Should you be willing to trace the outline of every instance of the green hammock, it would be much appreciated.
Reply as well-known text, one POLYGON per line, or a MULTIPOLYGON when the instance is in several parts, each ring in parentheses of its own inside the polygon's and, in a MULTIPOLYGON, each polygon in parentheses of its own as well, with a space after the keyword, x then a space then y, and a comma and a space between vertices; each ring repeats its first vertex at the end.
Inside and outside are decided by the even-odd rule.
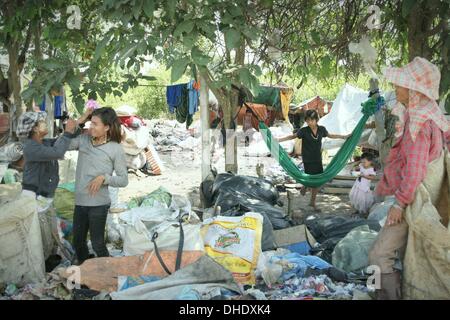
POLYGON ((260 131, 272 155, 280 164, 286 172, 298 182, 307 187, 319 187, 332 180, 346 165, 359 141, 365 127, 365 124, 370 116, 374 114, 377 110, 377 101, 372 98, 361 104, 363 116, 358 123, 353 132, 351 137, 345 141, 343 145, 326 168, 323 173, 314 175, 307 174, 301 171, 291 159, 284 149, 279 144, 277 140, 273 139, 270 131, 266 125, 261 120, 259 123, 260 131))

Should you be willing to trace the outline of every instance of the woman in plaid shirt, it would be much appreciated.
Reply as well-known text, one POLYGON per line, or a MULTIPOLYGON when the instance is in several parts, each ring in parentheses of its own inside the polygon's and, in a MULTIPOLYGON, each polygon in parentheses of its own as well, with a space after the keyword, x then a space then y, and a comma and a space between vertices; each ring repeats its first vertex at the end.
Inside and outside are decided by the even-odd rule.
POLYGON ((405 208, 414 201, 416 189, 425 178, 427 173, 427 168, 430 163, 441 156, 445 145, 444 133, 449 131, 449 124, 436 102, 439 97, 440 72, 437 67, 424 58, 416 57, 413 61, 401 68, 387 68, 385 72, 385 78, 395 86, 397 101, 406 107, 404 131, 402 136, 392 148, 386 162, 382 178, 375 191, 381 196, 394 195, 396 200, 394 205, 389 210, 386 222, 373 246, 369 255, 369 265, 378 265, 381 270, 381 289, 376 291, 379 299, 401 299, 401 273, 393 268, 397 258, 402 259, 406 246, 408 234, 408 225, 404 219, 403 215, 405 208))

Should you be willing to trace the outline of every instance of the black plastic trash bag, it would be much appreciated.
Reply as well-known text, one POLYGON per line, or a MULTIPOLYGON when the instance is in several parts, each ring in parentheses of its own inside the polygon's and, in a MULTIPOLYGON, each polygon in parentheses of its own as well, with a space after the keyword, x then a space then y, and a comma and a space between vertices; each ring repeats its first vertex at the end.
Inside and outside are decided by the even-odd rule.
POLYGON ((226 173, 217 175, 213 172, 200 186, 201 197, 205 207, 220 206, 221 210, 219 215, 226 216, 240 216, 248 212, 256 212, 262 215, 264 219, 263 225, 262 246, 262 251, 272 250, 276 249, 273 230, 288 228, 293 225, 289 218, 282 209, 275 207, 275 205, 283 206, 279 198, 279 194, 275 187, 268 181, 263 179, 247 176, 236 176, 230 173, 226 173))
POLYGON ((350 217, 338 216, 331 216, 319 217, 317 214, 306 218, 305 224, 311 234, 320 245, 314 247, 310 250, 311 254, 321 257, 324 260, 332 264, 332 254, 337 243, 341 240, 352 230, 357 227, 364 225, 368 225, 369 228, 377 232, 381 229, 379 222, 377 220, 359 219, 354 219, 350 217))
POLYGON ((236 176, 227 173, 217 175, 212 188, 214 206, 221 206, 221 214, 229 213, 230 211, 234 216, 236 212, 243 214, 251 211, 259 213, 263 215, 269 219, 272 225, 275 230, 287 228, 294 225, 283 209, 274 206, 283 204, 279 199, 279 194, 275 187, 268 181, 263 179, 246 176, 236 176))
POLYGON ((231 192, 238 191, 252 198, 266 202, 272 205, 282 205, 282 203, 279 199, 279 194, 275 186, 268 181, 257 177, 235 175, 227 173, 217 175, 212 188, 213 195, 216 195, 222 192, 230 191, 231 192))

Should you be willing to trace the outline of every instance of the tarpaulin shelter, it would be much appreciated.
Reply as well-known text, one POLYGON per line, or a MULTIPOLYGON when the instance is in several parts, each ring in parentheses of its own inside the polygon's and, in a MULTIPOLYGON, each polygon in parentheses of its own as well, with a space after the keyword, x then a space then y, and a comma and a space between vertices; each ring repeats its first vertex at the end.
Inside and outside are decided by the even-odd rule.
POLYGON ((326 100, 319 96, 316 96, 302 102, 295 107, 290 109, 290 113, 297 113, 303 111, 303 112, 309 110, 316 110, 321 118, 330 112, 332 107, 332 103, 326 100))
POLYGON ((249 106, 253 112, 257 114, 260 118, 253 117, 251 120, 253 128, 259 130, 258 121, 263 120, 266 125, 271 126, 275 120, 284 120, 289 123, 289 114, 290 106, 294 92, 293 88, 281 83, 275 86, 260 86, 253 97, 247 97, 247 108, 240 108, 237 118, 238 125, 243 125, 245 121, 244 120, 247 113, 247 109, 249 106))

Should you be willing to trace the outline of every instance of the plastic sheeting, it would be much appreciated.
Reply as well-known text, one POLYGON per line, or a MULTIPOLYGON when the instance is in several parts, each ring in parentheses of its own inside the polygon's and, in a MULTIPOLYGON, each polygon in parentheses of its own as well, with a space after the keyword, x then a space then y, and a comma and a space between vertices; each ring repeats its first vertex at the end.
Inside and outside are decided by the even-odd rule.
POLYGON ((369 251, 377 237, 378 233, 369 229, 368 225, 364 225, 354 229, 349 233, 336 246, 333 252, 332 259, 334 266, 348 272, 354 272, 356 273, 364 270, 368 265, 368 259, 369 251))
MULTIPOLYGON (((154 246, 151 240, 154 234, 158 234, 156 241, 158 248, 170 250, 174 250, 178 248, 180 236, 179 217, 187 215, 189 222, 191 217, 196 220, 195 214, 191 214, 191 205, 188 199, 184 197, 176 195, 172 195, 162 188, 159 188, 143 199, 137 199, 135 205, 140 203, 140 207, 135 207, 121 214, 120 219, 124 223, 123 227, 118 228, 119 234, 123 234, 123 247, 125 255, 130 255, 143 254, 144 252, 153 250, 154 246)), ((200 224, 183 223, 184 235, 184 250, 197 251, 203 251, 203 241, 200 235, 200 224)))
POLYGON ((215 199, 215 205, 221 207, 221 213, 223 214, 232 212, 237 213, 243 213, 251 211, 260 213, 268 218, 272 224, 274 229, 282 229, 293 225, 285 213, 283 209, 275 207, 275 205, 282 205, 279 199, 279 195, 277 190, 270 182, 266 180, 248 176, 236 176, 229 174, 219 174, 216 179, 213 186, 213 195, 215 199))
POLYGON ((331 264, 332 260, 332 254, 337 243, 341 240, 352 230, 357 227, 364 225, 368 225, 370 229, 377 232, 381 229, 378 220, 354 219, 349 217, 339 216, 331 216, 319 217, 317 214, 306 218, 305 224, 313 237, 320 244, 311 249, 311 253, 320 257, 331 264))
MULTIPOLYGON (((337 96, 329 113, 319 120, 319 125, 326 127, 328 132, 334 134, 341 134, 343 135, 351 133, 356 126, 363 115, 361 111, 361 104, 368 99, 368 92, 352 86, 347 83, 340 91, 337 96)), ((330 139, 326 138, 323 142, 323 149, 337 149, 341 147, 344 141, 345 140, 330 139)), ((369 135, 371 130, 365 130, 364 135, 369 135)))
MULTIPOLYGON (((154 252, 147 252, 143 255, 125 257, 109 257, 89 259, 75 269, 73 267, 57 269, 61 277, 68 279, 78 284, 84 285, 93 290, 113 292, 119 290, 119 276, 126 276, 136 277, 143 276, 154 276, 163 277, 168 276, 154 252)), ((201 251, 187 251, 182 254, 181 268, 184 268, 192 264, 205 254, 201 251)), ((175 270, 175 264, 177 255, 177 251, 159 251, 162 259, 170 271, 175 270)))
POLYGON ((112 300, 172 300, 178 298, 181 293, 186 291, 186 287, 199 293, 200 296, 208 295, 211 291, 215 291, 218 288, 234 292, 238 295, 242 294, 241 290, 238 285, 234 280, 230 272, 228 271, 208 256, 203 256, 194 263, 178 271, 162 280, 149 283, 133 287, 129 289, 118 292, 111 293, 112 300))

